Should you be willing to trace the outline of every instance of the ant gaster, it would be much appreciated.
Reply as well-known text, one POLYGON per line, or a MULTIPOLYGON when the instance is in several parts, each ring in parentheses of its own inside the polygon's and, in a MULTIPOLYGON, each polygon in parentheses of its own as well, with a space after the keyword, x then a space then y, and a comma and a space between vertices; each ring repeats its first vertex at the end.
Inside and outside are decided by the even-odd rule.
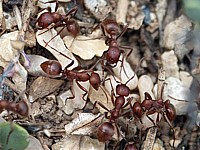
POLYGON ((75 80, 79 88, 85 92, 83 95, 83 100, 88 91, 82 86, 81 86, 79 82, 84 82, 89 81, 93 88, 97 91, 100 86, 101 80, 99 74, 98 74, 91 70, 83 71, 79 72, 74 69, 70 70, 66 69, 73 65, 74 61, 67 65, 63 71, 61 64, 57 61, 53 60, 51 61, 46 61, 44 62, 40 65, 43 71, 48 74, 51 75, 57 75, 61 74, 62 76, 70 81, 71 87, 72 97, 68 97, 67 99, 73 99, 75 96, 74 91, 72 87, 73 80, 75 80), (91 72, 91 74, 88 73, 91 72))
POLYGON ((25 101, 21 101, 18 103, 10 102, 6 100, 0 100, 0 113, 4 110, 10 111, 14 111, 13 112, 18 114, 22 116, 28 116, 28 109, 29 111, 27 103, 25 101))

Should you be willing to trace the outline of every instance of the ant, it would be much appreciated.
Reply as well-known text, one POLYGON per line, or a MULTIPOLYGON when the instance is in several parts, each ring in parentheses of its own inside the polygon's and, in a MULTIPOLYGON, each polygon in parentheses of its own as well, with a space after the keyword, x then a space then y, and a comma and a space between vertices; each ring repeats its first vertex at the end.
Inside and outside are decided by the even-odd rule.
MULTIPOLYGON (((111 93, 111 98, 114 108, 111 110, 110 110, 104 106, 104 105, 99 102, 95 102, 93 108, 94 108, 97 103, 103 108, 109 112, 110 112, 110 114, 109 121, 107 122, 102 123, 99 127, 97 131, 97 137, 100 142, 104 142, 111 139, 114 134, 114 128, 113 123, 116 123, 116 121, 121 115, 122 117, 121 110, 125 107, 126 107, 128 103, 125 104, 125 97, 129 95, 130 94, 130 90, 126 84, 131 80, 133 79, 135 75, 132 77, 124 84, 121 83, 116 86, 116 94, 118 95, 117 97, 114 93, 114 91, 110 78, 107 80, 110 80, 111 88, 112 88, 111 93), (115 97, 115 101, 114 99, 115 97)), ((106 114, 106 118, 108 118, 107 113, 106 114)))
POLYGON ((121 62, 121 69, 123 66, 123 62, 124 58, 123 56, 122 60, 119 60, 120 58, 121 53, 124 53, 124 50, 121 50, 124 49, 130 49, 130 51, 127 56, 127 57, 131 54, 132 50, 132 48, 125 46, 119 46, 117 40, 124 34, 128 27, 128 24, 124 27, 122 31, 120 33, 120 28, 119 24, 115 21, 111 19, 106 19, 100 24, 104 36, 106 37, 105 44, 109 46, 108 50, 104 52, 103 57, 104 61, 105 59, 110 66, 114 64, 113 68, 114 67, 116 66, 118 61, 122 61, 121 62))
POLYGON ((75 68, 71 70, 66 69, 68 68, 74 64, 74 63, 73 59, 72 62, 67 65, 63 71, 61 64, 57 61, 53 60, 49 61, 46 61, 44 62, 40 65, 43 71, 46 73, 50 75, 57 75, 62 74, 62 77, 69 80, 71 85, 70 88, 71 88, 72 96, 73 97, 69 97, 66 99, 74 99, 75 97, 74 91, 72 86, 73 82, 73 80, 75 80, 79 88, 85 92, 83 95, 83 101, 85 96, 88 92, 79 82, 84 82, 89 81, 92 87, 96 90, 98 90, 100 86, 101 89, 100 83, 101 85, 101 80, 99 74, 92 71, 92 69, 79 72, 75 70, 77 68, 75 68), (91 74, 88 73, 91 72, 91 74))
MULTIPOLYGON (((40 30, 43 29, 48 28, 48 26, 54 23, 54 25, 47 30, 41 33, 40 34, 40 35, 44 33, 53 28, 58 27, 63 27, 59 32, 46 43, 45 48, 50 41, 51 41, 64 30, 65 26, 66 27, 68 32, 75 38, 79 33, 80 31, 80 27, 76 20, 72 19, 71 16, 75 16, 76 13, 78 9, 78 7, 75 7, 70 10, 70 11, 65 14, 67 15, 62 15, 56 12, 50 12, 52 11, 45 12, 39 16, 38 21, 37 19, 38 26, 40 30)), ((43 2, 46 3, 51 3, 49 2, 43 2)), ((58 3, 57 1, 56 4, 58 3)), ((57 5, 56 8, 57 10, 57 5)))
POLYGON ((6 100, 0 100, 0 111, 1 113, 4 109, 8 111, 13 111, 13 112, 18 114, 22 116, 28 116, 28 109, 29 111, 27 103, 25 101, 21 101, 18 103, 10 102, 6 100))
MULTIPOLYGON (((171 104, 169 100, 167 100, 164 102, 162 98, 161 98, 157 100, 153 100, 149 93, 147 92, 145 92, 144 95, 145 95, 145 99, 142 103, 138 102, 135 102, 133 106, 131 106, 133 113, 134 117, 137 118, 141 119, 145 112, 147 116, 152 122, 153 120, 148 116, 155 113, 156 111, 158 114, 156 121, 158 122, 160 117, 159 118, 159 114, 160 114, 164 117, 165 121, 169 123, 170 124, 169 122, 171 122, 175 119, 176 115, 175 107, 171 104)), ((153 121, 154 124, 155 126, 155 124, 153 121)))
MULTIPOLYGON (((175 108, 170 102, 170 100, 163 101, 162 97, 162 93, 160 98, 156 100, 153 100, 151 96, 148 92, 145 92, 144 95, 145 95, 145 99, 142 103, 138 102, 135 102, 133 106, 130 104, 133 114, 133 115, 135 118, 140 120, 140 123, 143 116, 146 115, 149 120, 155 125, 153 126, 157 126, 157 124, 156 123, 158 123, 161 117, 164 117, 164 121, 168 123, 168 124, 172 130, 173 134, 173 139, 174 139, 173 143, 173 147, 174 147, 175 137, 175 133, 173 128, 171 124, 171 122, 175 120, 176 116, 176 112, 175 108), (158 114, 156 120, 156 122, 155 124, 154 120, 148 116, 157 112, 158 114)), ((161 92, 163 93, 163 87, 161 92)))

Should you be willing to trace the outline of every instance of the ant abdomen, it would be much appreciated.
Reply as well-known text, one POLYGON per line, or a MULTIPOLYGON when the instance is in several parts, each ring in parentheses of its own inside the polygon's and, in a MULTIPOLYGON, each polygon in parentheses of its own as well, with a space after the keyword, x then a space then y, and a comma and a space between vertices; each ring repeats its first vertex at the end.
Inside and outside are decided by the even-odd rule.
POLYGON ((114 134, 114 125, 113 127, 112 123, 108 122, 105 122, 99 126, 97 133, 97 137, 100 142, 104 142, 109 140, 113 138, 112 137, 114 134))
POLYGON ((59 75, 60 74, 62 70, 62 66, 61 65, 58 61, 52 60, 50 61, 46 61, 41 64, 40 65, 43 71, 48 74, 51 75, 59 75))

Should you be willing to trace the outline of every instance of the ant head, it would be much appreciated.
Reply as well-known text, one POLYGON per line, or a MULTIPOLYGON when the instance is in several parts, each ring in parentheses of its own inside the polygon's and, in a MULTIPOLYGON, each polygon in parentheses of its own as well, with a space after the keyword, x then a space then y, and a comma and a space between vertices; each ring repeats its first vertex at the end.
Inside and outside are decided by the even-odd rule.
POLYGON ((24 116, 28 116, 28 109, 29 111, 27 103, 23 101, 20 101, 16 106, 16 111, 19 115, 24 116))
POLYGON ((42 14, 41 14, 37 21, 39 27, 43 28, 42 29, 46 28, 51 24, 54 22, 54 18, 52 16, 50 12, 46 12, 42 14))
POLYGON ((80 31, 80 27, 78 23, 76 23, 78 22, 72 19, 65 21, 68 32, 75 38, 79 33, 80 31))
POLYGON ((101 81, 100 77, 98 73, 92 72, 89 80, 90 83, 95 90, 98 90, 100 85, 101 81))
POLYGON ((112 36, 115 35, 119 34, 120 30, 120 28, 117 22, 112 19, 107 19, 103 20, 103 22, 101 24, 104 31, 108 34, 112 36))
POLYGON ((106 60, 107 60, 109 64, 113 64, 118 62, 120 57, 121 52, 119 48, 120 47, 114 46, 109 46, 109 48, 106 55, 106 60))
POLYGON ((59 75, 60 74, 62 70, 62 66, 61 65, 58 61, 52 60, 50 61, 46 61, 44 62, 40 65, 43 71, 48 74, 51 75, 59 75))
POLYGON ((120 95, 121 96, 128 96, 130 94, 130 90, 129 87, 124 84, 118 84, 116 87, 116 94, 120 95))
POLYGON ((99 126, 97 133, 97 137, 100 142, 104 142, 110 140, 114 134, 114 125, 113 127, 112 123, 108 122, 105 122, 99 126))

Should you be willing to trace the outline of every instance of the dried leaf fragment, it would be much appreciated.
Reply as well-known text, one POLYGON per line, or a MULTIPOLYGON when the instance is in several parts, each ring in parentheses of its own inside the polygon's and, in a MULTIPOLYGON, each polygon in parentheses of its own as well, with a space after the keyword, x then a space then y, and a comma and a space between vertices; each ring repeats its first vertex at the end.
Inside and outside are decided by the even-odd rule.
POLYGON ((93 139, 87 136, 82 136, 84 137, 80 136, 73 135, 71 136, 67 136, 59 142, 55 144, 52 146, 52 150, 68 150, 73 149, 73 150, 77 149, 82 150, 104 150, 105 148, 105 143, 100 142, 96 139, 93 139))
POLYGON ((77 118, 76 118, 71 122, 69 124, 65 125, 66 134, 70 134, 83 135, 92 135, 95 131, 102 121, 103 117, 103 115, 99 114, 95 115, 91 113, 80 113, 77 118))
POLYGON ((31 85, 29 95, 30 97, 31 95, 32 101, 34 101, 39 98, 41 98, 53 92, 61 86, 64 82, 63 80, 54 79, 46 77, 38 77, 31 85))
POLYGON ((71 52, 79 56, 83 59, 86 60, 91 59, 95 56, 102 56, 103 52, 107 50, 108 50, 108 46, 105 45, 105 40, 101 39, 89 39, 88 37, 84 36, 78 36, 78 37, 74 39, 73 37, 69 36, 65 36, 63 40, 71 52))
POLYGON ((57 33, 55 29, 47 30, 49 29, 44 29, 42 30, 38 30, 36 33, 36 38, 39 44, 49 50, 56 58, 61 64, 63 68, 69 64, 73 59, 74 63, 71 67, 68 67, 72 69, 77 66, 78 66, 78 62, 77 61, 73 55, 66 47, 63 41, 59 35, 57 35, 57 33), (46 43, 47 42, 50 41, 48 44, 47 46, 46 43), (70 61, 69 57, 70 58, 72 59, 70 61), (69 58, 67 58, 68 56, 69 58), (67 56, 64 56, 65 55, 67 56))

